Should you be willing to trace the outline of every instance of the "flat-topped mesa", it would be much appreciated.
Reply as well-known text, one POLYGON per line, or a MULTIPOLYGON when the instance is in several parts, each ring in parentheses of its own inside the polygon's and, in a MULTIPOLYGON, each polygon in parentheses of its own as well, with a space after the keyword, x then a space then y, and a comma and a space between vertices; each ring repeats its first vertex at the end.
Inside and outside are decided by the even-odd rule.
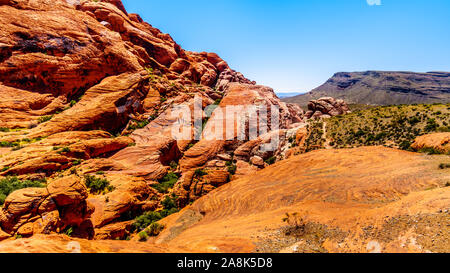
POLYGON ((445 103, 450 102, 450 72, 433 72, 423 73, 407 72, 385 71, 367 71, 363 72, 340 72, 335 74, 322 85, 312 90, 311 92, 290 98, 283 99, 284 101, 298 104, 305 107, 310 100, 316 100, 322 97, 333 97, 337 99, 342 99, 351 104, 384 105, 389 105, 425 103, 427 104, 436 103, 445 103))

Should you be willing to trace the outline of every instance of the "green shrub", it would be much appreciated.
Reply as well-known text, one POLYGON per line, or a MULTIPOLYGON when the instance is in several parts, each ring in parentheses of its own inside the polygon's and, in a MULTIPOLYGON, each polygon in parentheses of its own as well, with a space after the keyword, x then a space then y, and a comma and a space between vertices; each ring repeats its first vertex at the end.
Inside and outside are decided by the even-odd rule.
POLYGON ((169 165, 172 171, 173 169, 173 171, 176 170, 178 167, 178 163, 174 161, 172 161, 169 165))
POLYGON ((231 164, 227 166, 228 171, 231 175, 235 175, 237 170, 237 166, 230 161, 231 164))
POLYGON ((438 125, 435 119, 429 119, 427 122, 427 124, 425 128, 425 131, 428 132, 436 131, 439 126, 439 123, 438 125))
POLYGON ((139 129, 141 129, 145 127, 150 123, 149 120, 137 121, 135 120, 132 124, 128 126, 128 130, 133 131, 139 129))
POLYGON ((155 184, 151 186, 156 189, 158 192, 163 193, 168 193, 168 190, 172 188, 175 184, 178 181, 179 177, 178 175, 172 172, 170 172, 161 180, 160 180, 158 184, 155 184))
POLYGON ((82 162, 82 160, 80 159, 74 159, 76 160, 72 161, 72 165, 75 166, 77 166, 81 164, 82 162))
POLYGON ((194 175, 197 177, 202 177, 207 175, 208 173, 203 169, 196 169, 194 175))
POLYGON ((276 161, 276 157, 273 156, 265 160, 265 164, 266 163, 270 165, 273 165, 276 161))
POLYGON ((59 151, 58 152, 59 154, 66 153, 70 153, 71 151, 72 150, 68 147, 64 147, 59 151))
POLYGON ((11 147, 20 146, 20 144, 16 142, 1 141, 0 143, 0 147, 11 147))
POLYGON ((136 217, 132 225, 131 232, 140 232, 145 231, 146 234, 152 236, 157 236, 165 227, 157 223, 157 222, 166 217, 170 215, 178 212, 177 200, 178 198, 174 195, 166 196, 164 200, 161 203, 163 209, 159 211, 154 211, 146 212, 140 216, 136 217))
POLYGON ((428 148, 423 148, 418 151, 420 153, 424 153, 430 155, 436 155, 443 154, 443 152, 437 149, 430 147, 426 147, 428 148))
POLYGON ((440 164, 439 168, 442 169, 446 169, 450 168, 450 164, 443 163, 441 164, 440 164))
POLYGON ((159 235, 164 229, 165 228, 164 225, 162 225, 158 223, 152 223, 146 230, 146 232, 149 236, 154 237, 159 235))
POLYGON ((46 186, 45 182, 44 180, 40 181, 25 180, 21 180, 16 177, 7 177, 5 178, 0 180, 0 205, 3 205, 8 195, 17 190, 23 189, 26 188, 42 188, 46 186))
POLYGON ((178 209, 177 203, 177 199, 179 199, 175 196, 174 195, 170 196, 166 196, 164 200, 160 203, 163 205, 164 209, 164 210, 169 211, 173 209, 178 209))
POLYGON ((411 148, 412 143, 409 141, 403 141, 400 145, 400 147, 399 145, 400 149, 405 150, 410 150, 411 148))
POLYGON ((139 233, 139 241, 144 242, 148 240, 148 234, 144 231, 143 231, 139 233))
POLYGON ((152 212, 147 212, 140 216, 136 218, 133 224, 132 225, 132 231, 136 231, 138 232, 142 231, 152 224, 159 221, 163 218, 160 213, 161 212, 156 212, 150 211, 152 212))
POLYGON ((43 116, 38 118, 38 122, 39 124, 44 123, 49 121, 54 117, 50 115, 46 116, 43 116))
POLYGON ((70 237, 71 237, 71 236, 73 232, 73 228, 74 227, 70 226, 66 228, 64 232, 64 234, 70 237))
POLYGON ((106 192, 110 192, 114 190, 115 189, 111 184, 110 186, 110 182, 106 179, 99 178, 94 176, 86 175, 85 178, 85 183, 88 188, 89 188, 91 193, 94 194, 105 194, 106 192))

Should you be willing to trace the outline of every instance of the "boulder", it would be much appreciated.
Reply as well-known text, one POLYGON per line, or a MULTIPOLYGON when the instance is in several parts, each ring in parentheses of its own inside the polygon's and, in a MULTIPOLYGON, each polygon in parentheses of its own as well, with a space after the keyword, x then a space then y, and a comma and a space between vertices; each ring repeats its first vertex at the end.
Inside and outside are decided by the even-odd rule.
POLYGON ((442 133, 436 133, 424 135, 419 137, 415 139, 415 141, 411 146, 414 150, 419 151, 423 149, 429 148, 437 150, 443 153, 450 153, 450 133, 446 132, 442 133))
POLYGON ((68 226, 78 226, 87 219, 89 218, 93 211, 86 202, 87 195, 87 190, 81 179, 75 176, 71 176, 54 180, 49 183, 47 188, 28 188, 15 191, 6 198, 5 203, 0 212, 0 227, 6 232, 10 234, 18 234, 24 236, 30 236, 37 233, 46 233, 60 231, 68 226))
POLYGON ((317 100, 313 100, 308 103, 308 110, 305 117, 314 119, 325 118, 329 118, 335 116, 346 114, 350 112, 348 105, 344 101, 339 99, 337 100, 333 98, 329 97, 325 97, 317 100))

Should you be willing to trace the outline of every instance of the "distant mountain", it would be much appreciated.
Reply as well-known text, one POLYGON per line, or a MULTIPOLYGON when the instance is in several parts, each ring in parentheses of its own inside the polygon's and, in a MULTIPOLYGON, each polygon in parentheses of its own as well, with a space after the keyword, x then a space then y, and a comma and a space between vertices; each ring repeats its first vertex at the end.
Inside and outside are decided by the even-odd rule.
POLYGON ((288 93, 276 93, 277 96, 282 99, 285 98, 287 98, 297 96, 305 93, 303 92, 292 92, 288 93))
POLYGON ((291 103, 296 103, 302 106, 306 106, 310 100, 314 100, 323 97, 332 97, 342 99, 351 104, 388 105, 404 104, 423 103, 446 103, 450 102, 450 72, 432 72, 424 73, 402 72, 374 71, 369 71, 365 72, 352 72, 354 73, 343 72, 337 73, 324 84, 308 93, 290 98, 283 99, 283 101, 291 103))

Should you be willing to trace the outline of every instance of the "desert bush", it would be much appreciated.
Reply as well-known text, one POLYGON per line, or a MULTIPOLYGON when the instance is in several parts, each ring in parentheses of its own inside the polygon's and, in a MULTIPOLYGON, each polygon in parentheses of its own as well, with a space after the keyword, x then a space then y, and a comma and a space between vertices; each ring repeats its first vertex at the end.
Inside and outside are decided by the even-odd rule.
POLYGON ((44 123, 49 121, 54 117, 50 115, 46 116, 43 116, 38 118, 38 122, 39 124, 44 123))
POLYGON ((42 188, 46 186, 46 184, 45 180, 38 180, 34 181, 30 180, 20 180, 19 178, 15 177, 7 177, 0 180, 0 205, 3 205, 8 195, 17 190, 27 188, 42 188))
POLYGON ((203 169, 199 169, 195 170, 195 174, 194 172, 195 177, 202 177, 207 175, 208 173, 203 169))
POLYGON ((443 152, 442 151, 432 147, 425 147, 427 148, 423 148, 418 151, 420 153, 424 153, 430 155, 436 155, 443 154, 443 152))
POLYGON ((169 172, 164 178, 160 180, 158 184, 156 184, 152 185, 152 187, 161 193, 168 193, 169 189, 173 188, 173 187, 177 181, 178 181, 179 177, 178 175, 172 172, 169 172))
POLYGON ((153 223, 146 229, 146 233, 150 236, 153 237, 157 236, 164 230, 165 226, 158 223, 153 223))
POLYGON ((104 179, 89 175, 87 175, 83 178, 85 178, 85 183, 88 188, 92 194, 105 194, 106 192, 110 192, 114 190, 114 188, 107 179, 104 179))
POLYGON ((266 163, 269 165, 273 165, 276 161, 276 157, 274 156, 272 156, 265 160, 265 164, 266 163))
POLYGON ((148 236, 147 232, 143 231, 142 230, 139 234, 139 240, 140 242, 144 242, 148 240, 148 236))
POLYGON ((150 123, 149 120, 145 120, 141 121, 134 120, 128 127, 129 132, 130 131, 134 131, 138 129, 141 129, 145 127, 150 123))

